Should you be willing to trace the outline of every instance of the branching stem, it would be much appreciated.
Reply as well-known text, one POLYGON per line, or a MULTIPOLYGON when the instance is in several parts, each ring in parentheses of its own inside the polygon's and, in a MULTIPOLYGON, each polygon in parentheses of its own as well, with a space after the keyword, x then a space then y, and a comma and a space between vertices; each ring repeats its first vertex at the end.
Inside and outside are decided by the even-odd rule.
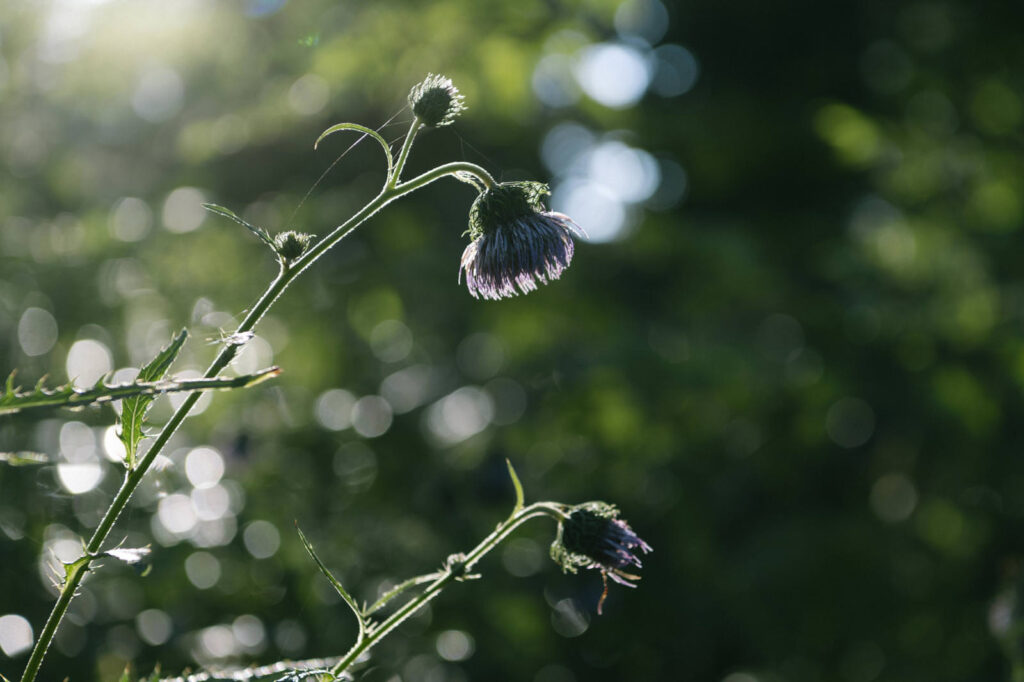
POLYGON ((336 677, 344 672, 364 653, 441 593, 448 584, 470 573, 473 566, 517 528, 530 519, 545 516, 560 520, 566 519, 566 511, 562 505, 551 502, 539 502, 518 510, 509 517, 455 565, 449 565, 418 595, 407 602, 379 625, 375 627, 363 638, 359 639, 339 663, 331 670, 336 677))
POLYGON ((412 146, 414 139, 422 125, 422 123, 419 118, 414 116, 413 120, 407 133, 400 151, 397 162, 394 166, 385 186, 385 190, 395 187, 400 180, 400 176, 412 146))
MULTIPOLYGON (((469 162, 455 162, 439 166, 399 185, 398 179, 412 145, 412 141, 421 124, 418 119, 413 122, 388 181, 381 192, 347 221, 337 227, 302 256, 281 269, 236 330, 235 335, 251 331, 291 283, 308 267, 360 225, 392 201, 443 177, 464 173, 472 174, 490 188, 496 184, 494 178, 483 168, 469 162)), ((125 479, 86 546, 86 560, 81 569, 69 575, 33 649, 20 682, 34 682, 46 653, 75 594, 95 558, 100 552, 115 523, 150 467, 199 399, 200 393, 190 393, 164 426, 136 467, 126 473, 125 479)), ((233 360, 239 349, 238 345, 225 345, 204 374, 203 379, 213 379, 233 360)), ((446 581, 439 586, 436 582, 426 589, 440 591, 446 581)), ((364 642, 377 639, 368 637, 364 642)))

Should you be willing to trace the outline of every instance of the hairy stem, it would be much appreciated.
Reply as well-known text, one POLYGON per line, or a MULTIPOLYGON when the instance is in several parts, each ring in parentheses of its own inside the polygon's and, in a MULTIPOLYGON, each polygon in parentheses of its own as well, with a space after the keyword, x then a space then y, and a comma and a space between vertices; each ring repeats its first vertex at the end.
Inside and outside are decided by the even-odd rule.
POLYGON ((415 115, 405 138, 396 163, 385 186, 385 190, 393 188, 398 184, 403 169, 416 135, 423 123, 415 115))
POLYGON ((468 574, 476 563, 480 560, 518 527, 530 519, 545 516, 561 520, 567 517, 562 505, 550 502, 538 502, 516 512, 503 522, 462 559, 458 567, 449 566, 418 595, 406 603, 354 645, 339 663, 331 671, 336 677, 347 670, 359 657, 441 593, 448 584, 468 574))
POLYGON ((435 168, 413 179, 395 186, 394 190, 403 193, 420 187, 442 177, 449 175, 456 175, 463 173, 473 175, 477 178, 489 189, 496 187, 498 183, 486 170, 475 164, 468 162, 452 162, 435 168))
MULTIPOLYGON (((458 173, 471 173, 490 187, 495 181, 485 169, 467 162, 449 163, 435 168, 405 183, 396 184, 418 126, 415 120, 387 187, 347 221, 337 227, 297 260, 281 269, 236 330, 235 335, 251 331, 285 290, 303 271, 356 228, 389 203, 438 179, 458 173)), ((86 546, 86 560, 81 569, 69 575, 36 643, 20 682, 34 682, 44 657, 77 590, 120 515, 148 470, 200 397, 200 393, 190 393, 164 426, 150 448, 133 469, 126 473, 125 479, 86 546)), ((240 349, 238 345, 225 345, 204 374, 203 379, 213 379, 230 363, 240 349)))

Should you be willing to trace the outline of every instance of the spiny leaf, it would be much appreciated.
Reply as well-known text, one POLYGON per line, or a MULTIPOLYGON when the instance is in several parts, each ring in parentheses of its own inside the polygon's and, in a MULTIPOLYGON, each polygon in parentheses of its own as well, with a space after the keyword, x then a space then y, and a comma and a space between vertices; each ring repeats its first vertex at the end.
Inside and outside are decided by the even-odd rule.
POLYGON ((36 404, 63 404, 74 400, 70 398, 76 391, 71 383, 48 390, 44 386, 46 376, 42 377, 36 384, 32 391, 25 393, 20 393, 20 386, 15 385, 13 378, 16 372, 12 372, 5 383, 5 388, 0 394, 0 415, 10 412, 15 412, 27 406, 36 406, 36 404))
POLYGON ((340 123, 326 129, 319 137, 314 144, 314 149, 316 149, 321 141, 335 132, 346 130, 351 130, 361 132, 372 137, 377 140, 384 150, 388 163, 388 176, 390 177, 393 166, 393 160, 390 147, 382 136, 377 132, 371 129, 361 125, 353 123, 340 123))
POLYGON ((520 481, 510 459, 506 459, 506 461, 510 477, 514 486, 516 497, 516 501, 513 513, 519 512, 524 507, 524 492, 520 481))
POLYGON ((273 249, 274 245, 273 240, 270 235, 264 228, 258 227, 246 221, 228 208, 216 204, 208 203, 203 203, 202 207, 211 212, 227 218, 245 227, 265 244, 273 249))
POLYGON ((359 626, 359 639, 362 640, 366 631, 366 623, 362 612, 354 599, 334 576, 330 572, 317 555, 314 549, 309 541, 296 523, 296 529, 305 548, 320 570, 356 616, 359 626))
POLYGON ((47 464, 52 463, 53 460, 47 455, 43 453, 28 451, 20 451, 18 452, 0 452, 0 462, 12 466, 17 466, 47 464))
POLYGON ((172 340, 167 346, 162 349, 152 361, 140 369, 138 380, 148 382, 155 381, 163 377, 173 362, 188 336, 187 329, 182 329, 172 340))
MULTIPOLYGON (((152 396, 141 395, 123 400, 118 435, 125 447, 125 464, 127 468, 134 469, 139 445, 145 436, 142 429, 147 414, 153 400, 152 396)), ((177 356, 187 337, 187 330, 183 329, 166 347, 162 349, 152 361, 140 369, 137 379, 140 382, 152 382, 162 379, 177 356)))
POLYGON ((234 377, 223 377, 208 379, 167 379, 148 383, 135 381, 116 385, 105 385, 85 390, 78 390, 69 385, 25 393, 0 393, 0 416, 35 408, 54 407, 78 408, 90 404, 98 404, 140 396, 153 396, 167 393, 242 388, 251 386, 279 375, 281 371, 278 367, 270 367, 253 374, 234 377))

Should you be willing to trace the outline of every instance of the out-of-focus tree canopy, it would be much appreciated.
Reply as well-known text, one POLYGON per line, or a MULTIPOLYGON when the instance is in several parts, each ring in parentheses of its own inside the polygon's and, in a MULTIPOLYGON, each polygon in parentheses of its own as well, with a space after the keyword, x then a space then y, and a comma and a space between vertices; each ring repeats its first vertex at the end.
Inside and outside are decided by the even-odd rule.
MULTIPOLYGON (((355 120, 398 140, 410 122, 405 93, 429 72, 451 76, 470 106, 454 126, 422 134, 412 151, 410 174, 453 159, 477 162, 501 179, 550 181, 552 205, 589 231, 562 280, 509 302, 476 302, 456 280, 472 187, 443 180, 386 209, 314 266, 279 302, 231 370, 241 375, 276 363, 285 372, 272 383, 204 399, 121 519, 112 538, 155 549, 149 576, 107 562, 86 582, 44 666, 42 679, 111 680, 132 660, 139 671, 341 654, 356 634, 350 614, 310 562, 293 528, 297 520, 324 560, 361 600, 474 544, 508 513, 514 498, 503 459, 513 461, 531 499, 613 501, 653 548, 636 591, 613 586, 599 617, 600 574, 562 575, 546 556, 554 528, 539 521, 481 565, 484 580, 457 584, 374 652, 365 680, 578 682, 598 680, 850 681, 1007 679, 1021 654, 1017 600, 1024 507, 1024 399, 1024 134, 1024 10, 1010 2, 745 2, 629 0, 120 1, 5 2, 0 21, 0 371, 17 368, 20 383, 94 380, 145 363, 183 326, 193 335, 173 371, 196 377, 275 271, 272 257, 245 229, 201 210, 203 200, 226 205, 260 226, 325 234, 373 196, 386 172, 380 149, 364 140, 306 193, 355 138, 331 137, 314 153, 311 142, 331 123, 355 120)), ((61 464, 0 467, 0 673, 16 680, 26 660, 24 623, 37 635, 53 600, 49 566, 77 552, 120 482, 111 407, 0 417, 0 452, 45 452, 61 464)), ((152 412, 159 424, 179 399, 163 397, 152 412)))

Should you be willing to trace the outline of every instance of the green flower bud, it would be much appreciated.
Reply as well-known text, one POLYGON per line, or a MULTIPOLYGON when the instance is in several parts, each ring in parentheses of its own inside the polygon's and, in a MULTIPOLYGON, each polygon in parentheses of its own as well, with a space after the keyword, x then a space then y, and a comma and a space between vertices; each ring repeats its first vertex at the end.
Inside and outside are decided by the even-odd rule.
POLYGON ((285 263, 289 263, 304 254, 314 242, 316 238, 314 235, 292 231, 286 231, 275 236, 274 241, 274 249, 285 263))
POLYGON ((426 127, 439 127, 451 124, 460 113, 465 110, 464 98, 449 78, 440 75, 428 74, 427 78, 412 88, 409 95, 408 100, 414 114, 426 127))

